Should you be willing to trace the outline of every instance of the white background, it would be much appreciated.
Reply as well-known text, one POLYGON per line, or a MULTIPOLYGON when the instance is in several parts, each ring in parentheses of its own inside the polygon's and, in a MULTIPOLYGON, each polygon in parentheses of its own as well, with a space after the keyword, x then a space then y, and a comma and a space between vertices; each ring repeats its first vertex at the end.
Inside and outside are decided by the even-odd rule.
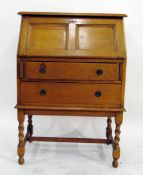
MULTIPOLYGON (((143 108, 143 27, 143 5, 142 0, 60 0, 0 0, 0 174, 23 175, 27 174, 54 175, 80 175, 105 174, 139 175, 143 174, 143 125, 143 118, 142 114, 143 108), (19 32, 21 18, 17 14, 18 11, 38 11, 73 12, 84 12, 95 13, 99 12, 118 13, 127 13, 129 17, 125 19, 125 28, 128 60, 127 69, 126 94, 125 106, 127 111, 124 115, 124 122, 122 126, 121 143, 121 152, 120 165, 118 169, 114 169, 111 165, 112 161, 112 150, 111 146, 104 145, 88 144, 50 143, 34 143, 26 145, 25 165, 21 166, 17 165, 17 160, 16 149, 18 140, 17 137, 17 126, 16 111, 14 107, 16 104, 16 56, 19 32)), ((105 135, 106 120, 98 118, 90 118, 58 117, 35 117, 34 122, 35 126, 34 130, 37 135, 85 137, 104 137, 105 135)))

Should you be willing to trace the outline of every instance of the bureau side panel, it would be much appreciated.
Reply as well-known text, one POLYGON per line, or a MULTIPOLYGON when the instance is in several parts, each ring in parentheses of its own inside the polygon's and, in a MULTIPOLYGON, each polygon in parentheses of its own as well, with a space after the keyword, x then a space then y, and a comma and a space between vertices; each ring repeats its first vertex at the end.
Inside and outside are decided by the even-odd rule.
POLYGON ((125 35, 124 22, 122 19, 121 28, 123 40, 121 43, 122 43, 124 50, 123 48, 124 52, 124 56, 125 54, 123 64, 121 64, 121 72, 120 70, 122 81, 122 96, 121 101, 122 99, 121 104, 121 106, 124 107, 125 95, 125 90, 126 76, 126 72, 127 58, 126 48, 125 35))

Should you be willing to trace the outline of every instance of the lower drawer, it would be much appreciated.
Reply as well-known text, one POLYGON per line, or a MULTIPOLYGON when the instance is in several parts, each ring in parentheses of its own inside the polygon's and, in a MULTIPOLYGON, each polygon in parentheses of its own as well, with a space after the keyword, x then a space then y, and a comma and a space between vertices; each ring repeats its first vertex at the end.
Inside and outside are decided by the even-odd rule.
POLYGON ((119 106, 121 102, 121 85, 119 84, 99 84, 71 83, 65 83, 45 82, 21 82, 20 85, 19 97, 20 99, 19 100, 21 104, 28 104, 49 105, 59 104, 86 105, 94 105, 115 106, 119 106))

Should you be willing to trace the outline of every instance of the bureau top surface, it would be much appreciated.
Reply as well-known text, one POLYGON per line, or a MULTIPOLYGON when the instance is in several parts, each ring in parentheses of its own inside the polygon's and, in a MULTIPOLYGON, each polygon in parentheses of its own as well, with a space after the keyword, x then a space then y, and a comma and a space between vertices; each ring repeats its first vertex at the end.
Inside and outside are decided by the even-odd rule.
POLYGON ((98 17, 111 18, 109 17, 118 18, 127 17, 127 15, 125 14, 119 14, 103 13, 71 13, 55 12, 30 12, 20 11, 22 12, 17 13, 21 15, 36 16, 69 16, 73 17, 71 16, 77 17, 75 16, 80 17, 98 17))

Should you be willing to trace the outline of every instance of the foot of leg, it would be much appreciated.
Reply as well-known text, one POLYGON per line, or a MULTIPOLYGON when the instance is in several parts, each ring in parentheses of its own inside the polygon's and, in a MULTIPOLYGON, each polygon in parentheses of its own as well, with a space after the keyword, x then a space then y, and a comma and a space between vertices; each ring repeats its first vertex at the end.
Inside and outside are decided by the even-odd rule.
POLYGON ((119 167, 118 166, 118 161, 117 160, 113 160, 112 166, 115 168, 119 167))

